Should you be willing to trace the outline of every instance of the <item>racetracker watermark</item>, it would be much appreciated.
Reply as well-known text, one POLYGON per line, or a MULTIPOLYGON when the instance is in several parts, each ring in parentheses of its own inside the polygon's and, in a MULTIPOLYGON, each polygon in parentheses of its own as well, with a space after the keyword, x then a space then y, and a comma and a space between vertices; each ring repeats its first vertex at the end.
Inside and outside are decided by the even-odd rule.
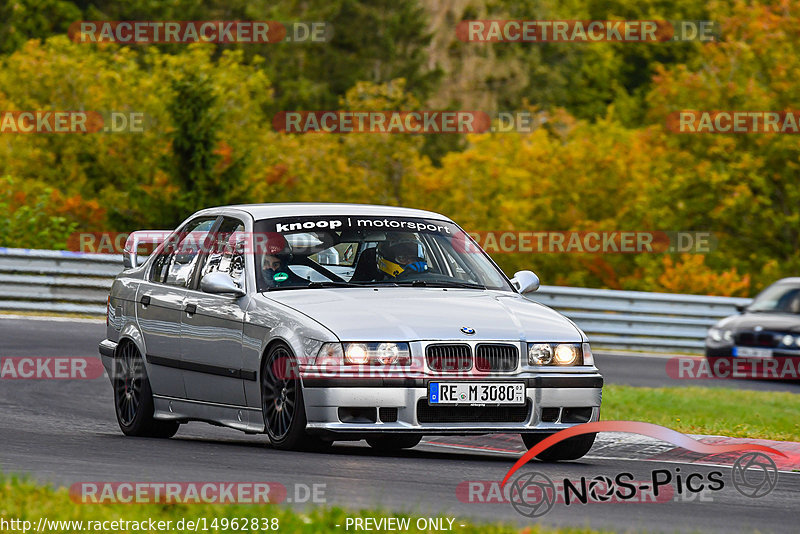
POLYGON ((145 128, 145 115, 141 112, 125 112, 113 111, 109 112, 91 111, 55 111, 51 110, 21 111, 0 110, 0 134, 78 134, 101 133, 142 133, 145 128))
POLYGON ((282 111, 273 116, 272 124, 275 131, 293 134, 317 133, 338 134, 368 133, 377 134, 424 134, 428 135, 441 134, 530 134, 552 120, 547 112, 520 110, 483 111, 455 110, 407 110, 385 111, 343 110, 315 111, 297 111, 282 111))
POLYGON ((671 133, 688 134, 800 134, 800 111, 753 111, 683 110, 670 113, 666 120, 666 127, 671 133))
POLYGON ((659 43, 671 41, 693 41, 712 42, 719 39, 719 26, 712 21, 625 20, 466 20, 459 23, 456 28, 456 35, 461 41, 476 43, 509 43, 514 42, 537 43, 582 43, 605 42, 638 43, 659 43))
POLYGON ((326 484, 322 483, 309 484, 295 483, 288 488, 283 484, 276 482, 226 482, 194 481, 192 482, 80 482, 72 485, 69 492, 72 501, 81 504, 127 503, 132 504, 255 504, 282 503, 307 503, 322 504, 326 503, 326 484))
POLYGON ((361 111, 334 110, 330 111, 282 111, 273 116, 273 127, 276 131, 284 133, 362 133, 425 134, 453 134, 484 133, 491 130, 491 118, 488 113, 479 111, 441 111, 437 110, 419 111, 361 111))
POLYGON ((37 356, 35 357, 3 357, 0 361, 0 379, 13 380, 90 380, 101 378, 104 374, 104 368, 101 361, 97 358, 89 357, 51 357, 37 356))
MULTIPOLYGON (((236 253, 276 254, 275 241, 283 232, 292 232, 304 230, 335 231, 344 225, 362 228, 386 228, 417 232, 437 232, 445 234, 451 234, 449 225, 422 221, 393 220, 376 218, 349 218, 339 219, 279 223, 275 225, 275 232, 238 232, 230 233, 220 232, 212 235, 207 232, 138 231, 133 233, 109 232, 81 232, 71 234, 67 240, 67 250, 85 253, 118 253, 135 250, 142 254, 150 254, 157 246, 166 241, 179 252, 193 254, 198 252, 219 253, 225 251, 227 247, 236 247, 236 253)), ((303 237, 299 236, 294 242, 299 245, 303 237)))
MULTIPOLYGON (((424 380, 432 377, 426 367, 425 356, 415 355, 409 356, 406 360, 395 363, 382 363, 378 360, 370 363, 349 364, 339 356, 312 355, 298 357, 298 361, 290 358, 276 358, 271 365, 271 372, 275 377, 285 380, 302 378, 307 385, 311 381, 324 385, 326 380, 334 380, 343 379, 367 382, 371 380, 424 380)), ((428 367, 438 373, 447 372, 447 379, 472 379, 489 377, 494 373, 491 369, 491 362, 486 357, 476 356, 473 364, 467 369, 460 365, 458 358, 444 358, 428 361, 428 367)), ((480 400, 476 403, 497 401, 497 395, 512 398, 514 386, 506 383, 503 388, 490 388, 484 384, 480 385, 475 384, 469 387, 472 397, 480 400)), ((451 384, 440 388, 444 394, 449 391, 452 398, 457 396, 456 388, 451 384)))
POLYGON ((234 21, 79 21, 71 24, 68 31, 69 38, 76 43, 114 42, 125 44, 176 43, 243 43, 248 44, 263 43, 319 43, 328 42, 332 36, 332 26, 325 22, 234 21))
POLYGON ((715 357, 711 358, 693 357, 674 357, 666 361, 666 373, 670 378, 678 380, 713 379, 757 379, 780 380, 800 380, 800 356, 796 357, 774 357, 764 358, 732 357, 715 357))
POLYGON ((577 232, 533 231, 485 231, 468 233, 475 243, 469 242, 463 234, 452 237, 456 251, 479 253, 481 249, 488 253, 590 253, 597 254, 620 253, 640 254, 645 253, 709 253, 717 247, 717 239, 711 232, 621 231, 591 231, 577 232))

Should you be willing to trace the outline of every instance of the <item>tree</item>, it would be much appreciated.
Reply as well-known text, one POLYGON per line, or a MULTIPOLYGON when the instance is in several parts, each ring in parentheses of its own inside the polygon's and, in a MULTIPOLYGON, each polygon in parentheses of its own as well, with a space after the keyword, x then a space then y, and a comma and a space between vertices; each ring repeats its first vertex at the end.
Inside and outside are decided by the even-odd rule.
POLYGON ((215 151, 219 138, 220 113, 216 109, 217 99, 210 81, 207 77, 190 71, 173 80, 171 85, 173 97, 168 106, 174 129, 170 137, 171 141, 172 164, 167 166, 175 184, 181 189, 177 204, 183 213, 190 213, 219 202, 226 191, 215 169, 221 157, 215 151))

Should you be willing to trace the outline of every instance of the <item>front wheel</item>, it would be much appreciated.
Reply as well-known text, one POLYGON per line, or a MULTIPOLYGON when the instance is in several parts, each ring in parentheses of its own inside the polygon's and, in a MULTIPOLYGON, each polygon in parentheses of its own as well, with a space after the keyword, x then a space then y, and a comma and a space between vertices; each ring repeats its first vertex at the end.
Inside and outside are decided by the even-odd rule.
POLYGON ((307 434, 306 429, 307 422, 302 389, 299 377, 299 370, 295 359, 288 346, 279 342, 270 349, 264 361, 261 374, 262 410, 266 431, 273 447, 280 450, 320 450, 329 447, 332 442, 307 434))
POLYGON ((381 452, 396 452, 405 449, 409 449, 419 444, 421 440, 421 436, 415 435, 405 435, 400 434, 396 435, 384 435, 368 437, 366 440, 370 447, 381 452))
POLYGON ((133 342, 124 342, 119 348, 115 360, 115 367, 113 371, 114 400, 116 416, 121 430, 127 436, 167 438, 174 436, 178 431, 180 424, 173 421, 161 421, 154 419, 154 405, 151 388, 144 363, 140 353, 133 342))
MULTIPOLYGON (((597 433, 593 433, 571 437, 554 445, 535 456, 540 460, 548 462, 575 460, 580 458, 587 454, 593 445, 597 433)), ((522 434, 521 436, 526 447, 530 449, 546 438, 554 434, 548 433, 546 434, 522 434)))

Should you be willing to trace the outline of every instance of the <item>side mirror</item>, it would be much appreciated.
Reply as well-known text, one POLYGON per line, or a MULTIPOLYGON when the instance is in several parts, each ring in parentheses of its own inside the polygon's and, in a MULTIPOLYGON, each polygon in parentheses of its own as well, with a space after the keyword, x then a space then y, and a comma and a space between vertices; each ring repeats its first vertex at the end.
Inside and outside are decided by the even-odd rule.
POLYGON ((527 270, 515 272, 514 278, 511 281, 515 288, 522 294, 534 292, 540 288, 540 281, 537 275, 531 271, 527 270))
POLYGON ((123 248, 123 264, 125 269, 135 268, 141 266, 146 262, 151 252, 172 232, 165 230, 144 230, 130 233, 123 248))
POLYGON ((124 269, 128 269, 140 266, 144 263, 145 257, 140 259, 136 253, 125 250, 123 253, 123 265, 124 269))
POLYGON ((740 313, 742 313, 746 311, 747 307, 748 306, 740 304, 735 306, 736 310, 740 313))
POLYGON ((236 285, 234 281, 227 274, 219 272, 213 272, 206 275, 201 279, 200 288, 204 292, 212 294, 232 294, 238 297, 245 295, 244 291, 236 285))

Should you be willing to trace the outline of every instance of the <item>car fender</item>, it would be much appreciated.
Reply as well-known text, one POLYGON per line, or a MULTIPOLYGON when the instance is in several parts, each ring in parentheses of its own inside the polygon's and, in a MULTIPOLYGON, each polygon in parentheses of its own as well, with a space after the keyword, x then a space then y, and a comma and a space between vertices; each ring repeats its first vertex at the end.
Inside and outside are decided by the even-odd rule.
POLYGON ((261 369, 269 348, 274 343, 280 341, 286 343, 302 364, 315 357, 323 343, 340 341, 335 334, 317 321, 297 311, 268 299, 255 297, 248 305, 244 328, 244 351, 243 366, 245 370, 254 370, 256 374, 256 381, 245 381, 245 391, 248 407, 261 407, 261 369))
POLYGON ((128 320, 121 330, 119 337, 119 344, 126 340, 132 341, 136 346, 144 361, 145 367, 149 375, 149 365, 146 358, 146 346, 141 332, 137 324, 131 319, 128 320))

